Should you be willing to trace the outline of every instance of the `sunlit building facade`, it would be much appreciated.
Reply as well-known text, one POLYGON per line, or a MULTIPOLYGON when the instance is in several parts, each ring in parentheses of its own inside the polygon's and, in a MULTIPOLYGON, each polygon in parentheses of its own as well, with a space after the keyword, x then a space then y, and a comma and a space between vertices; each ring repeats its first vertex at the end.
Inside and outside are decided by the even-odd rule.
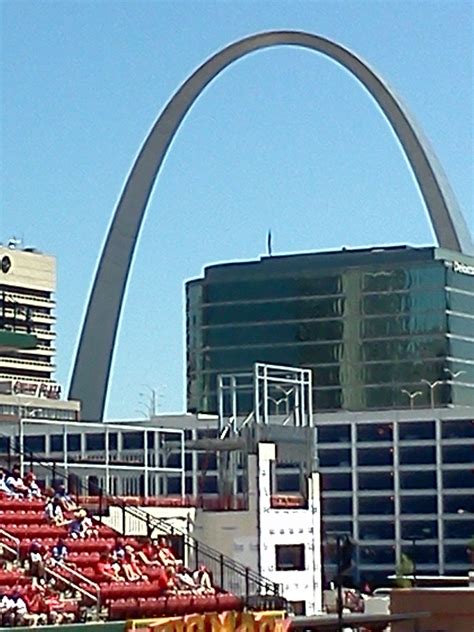
POLYGON ((315 410, 367 410, 435 406, 474 405, 474 259, 465 255, 432 247, 416 248, 401 246, 267 257, 254 261, 206 266, 203 277, 189 281, 186 286, 187 314, 187 398, 189 410, 216 412, 217 375, 251 370, 255 362, 275 363, 313 369, 313 402, 315 410))

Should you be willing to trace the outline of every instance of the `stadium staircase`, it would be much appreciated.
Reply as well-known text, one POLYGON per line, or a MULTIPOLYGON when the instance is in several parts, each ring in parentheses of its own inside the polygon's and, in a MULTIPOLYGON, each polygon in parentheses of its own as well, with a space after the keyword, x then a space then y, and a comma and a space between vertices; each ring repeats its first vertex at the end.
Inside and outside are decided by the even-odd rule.
MULTIPOLYGON (((46 571, 54 577, 57 588, 71 591, 75 597, 67 602, 67 608, 75 612, 89 608, 99 619, 118 620, 234 610, 283 608, 284 601, 279 594, 279 586, 229 557, 199 541, 186 531, 178 529, 165 520, 152 516, 139 506, 133 506, 124 499, 99 494, 98 498, 82 498, 89 505, 93 505, 98 537, 93 539, 75 540, 68 538, 68 528, 49 525, 44 514, 44 500, 12 500, 0 497, 0 544, 20 561, 24 561, 33 541, 38 542, 49 551, 61 536, 70 552, 66 563, 59 563, 46 571), (125 526, 127 515, 144 523, 148 536, 167 535, 180 544, 179 554, 183 556, 190 568, 203 564, 210 570, 217 594, 193 595, 187 594, 163 596, 158 581, 159 570, 147 568, 148 582, 104 582, 98 575, 96 568, 101 553, 111 549, 120 536, 136 550, 138 543, 135 538, 103 524, 111 506, 120 506, 125 526)), ((20 570, 8 579, 0 571, 0 594, 3 587, 31 584, 32 579, 20 570)), ((35 464, 50 468, 42 459, 28 452, 29 467, 34 470, 35 464)), ((55 465, 53 479, 63 478, 55 465)), ((166 505, 166 498, 161 496, 159 505, 166 505)))

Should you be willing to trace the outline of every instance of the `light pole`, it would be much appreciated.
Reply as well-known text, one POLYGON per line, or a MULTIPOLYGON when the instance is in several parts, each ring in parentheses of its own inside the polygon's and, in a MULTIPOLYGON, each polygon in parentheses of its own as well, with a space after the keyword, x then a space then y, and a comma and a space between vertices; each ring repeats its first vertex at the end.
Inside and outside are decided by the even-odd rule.
POLYGON ((443 380, 435 380, 434 382, 430 382, 430 381, 425 379, 421 379, 421 382, 425 384, 429 387, 430 391, 430 405, 433 410, 435 406, 434 391, 436 387, 437 386, 444 383, 443 380))
POLYGON ((401 388, 401 392, 405 394, 409 397, 410 401, 410 409, 414 409, 414 402, 415 398, 421 395, 422 395, 422 391, 417 391, 411 392, 407 390, 401 388))
POLYGON ((461 375, 466 373, 466 371, 462 370, 461 370, 454 372, 452 371, 448 368, 443 368, 444 372, 448 374, 451 378, 452 381, 461 375))
MULTIPOLYGON (((150 419, 156 416, 158 412, 159 405, 159 401, 163 396, 162 392, 158 391, 157 389, 153 388, 146 384, 141 385, 148 390, 150 394, 148 403, 143 402, 141 405, 145 405, 148 411, 148 416, 150 419)), ((141 397, 146 397, 146 393, 140 392, 139 395, 141 397)))
MULTIPOLYGON (((268 400, 273 402, 275 405, 275 411, 277 415, 280 415, 280 404, 285 403, 285 414, 288 415, 290 407, 289 404, 289 399, 291 395, 295 389, 293 388, 286 390, 283 386, 276 385, 276 389, 280 390, 283 394, 282 398, 277 399, 270 396, 268 396, 268 400)), ((285 420, 284 425, 287 424, 285 420)))

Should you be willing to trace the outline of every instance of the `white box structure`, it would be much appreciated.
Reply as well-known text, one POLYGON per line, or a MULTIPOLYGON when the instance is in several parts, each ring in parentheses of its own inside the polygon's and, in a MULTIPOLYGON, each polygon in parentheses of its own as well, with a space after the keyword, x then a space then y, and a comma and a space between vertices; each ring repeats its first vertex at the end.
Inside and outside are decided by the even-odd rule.
POLYGON ((261 574, 270 580, 282 586, 282 595, 291 603, 305 602, 305 615, 312 615, 322 611, 321 539, 321 524, 319 476, 316 472, 310 473, 308 480, 307 506, 303 508, 281 508, 272 507, 271 481, 271 467, 276 458, 276 445, 261 443, 258 447, 259 462, 258 477, 258 506, 259 518, 258 522, 260 569, 261 574), (302 555, 302 570, 284 570, 278 568, 277 549, 281 547, 301 547, 302 555))

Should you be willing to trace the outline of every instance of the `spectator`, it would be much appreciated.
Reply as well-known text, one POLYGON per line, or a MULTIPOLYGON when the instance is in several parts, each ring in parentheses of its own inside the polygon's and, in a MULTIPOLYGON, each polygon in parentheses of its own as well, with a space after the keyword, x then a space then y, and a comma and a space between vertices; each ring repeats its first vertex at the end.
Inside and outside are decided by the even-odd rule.
POLYGON ((143 565, 148 566, 161 566, 161 562, 157 558, 157 553, 155 548, 150 541, 146 541, 136 553, 137 558, 143 565))
POLYGON ((169 545, 168 541, 165 537, 161 537, 158 543, 157 558, 161 564, 165 567, 171 566, 175 567, 180 564, 182 564, 182 560, 177 559, 171 549, 169 545))
POLYGON ((125 553, 125 542, 123 538, 119 537, 120 538, 117 538, 114 545, 111 550, 111 555, 114 560, 118 559, 118 558, 122 559, 125 553))
POLYGON ((178 590, 190 592, 197 594, 201 592, 200 588, 193 578, 192 573, 183 565, 181 564, 176 567, 176 581, 178 590))
POLYGON ((74 513, 74 518, 69 525, 69 535, 74 539, 85 539, 91 537, 98 537, 98 530, 95 528, 87 510, 85 509, 80 509, 74 513))
POLYGON ((101 580, 108 581, 106 580, 120 582, 126 581, 120 576, 117 568, 110 561, 108 553, 101 553, 99 561, 97 565, 97 572, 101 580))
POLYGON ((11 497, 13 494, 12 490, 10 488, 7 484, 7 478, 6 473, 4 470, 0 470, 0 496, 3 495, 11 497))
POLYGON ((63 511, 69 512, 73 512, 79 509, 77 504, 73 498, 67 491, 65 485, 61 484, 57 486, 54 496, 58 501, 62 507, 63 511))
POLYGON ((15 626, 29 625, 36 622, 37 616, 29 612, 28 606, 19 589, 19 587, 15 587, 10 599, 10 608, 9 615, 10 625, 15 626))
POLYGON ((0 625, 3 627, 11 626, 12 623, 11 618, 12 614, 13 602, 8 594, 4 594, 0 596, 0 625))
POLYGON ((56 543, 51 550, 51 559, 54 563, 61 562, 65 561, 67 559, 69 552, 63 538, 59 538, 56 543))
POLYGON ((26 496, 30 499, 42 499, 42 493, 36 481, 36 477, 34 473, 30 471, 24 478, 24 483, 27 490, 26 496))
POLYGON ((45 516, 49 523, 60 527, 69 524, 69 521, 65 519, 65 518, 61 504, 57 498, 53 497, 48 499, 46 503, 44 512, 45 516))
POLYGON ((25 485, 21 476, 20 470, 16 465, 12 470, 10 474, 6 479, 6 484, 12 493, 22 497, 26 496, 28 492, 27 488, 25 485))
POLYGON ((47 593, 43 600, 46 612, 47 612, 48 623, 52 625, 56 625, 70 621, 69 615, 64 612, 65 608, 65 604, 61 594, 56 594, 50 591, 49 594, 47 593))
POLYGON ((124 555, 121 564, 121 569, 124 576, 126 580, 132 582, 142 580, 147 580, 148 578, 144 575, 139 567, 135 553, 133 548, 130 544, 125 546, 124 555))
POLYGON ((175 566, 166 566, 165 571, 166 583, 165 594, 178 594, 178 582, 176 576, 176 570, 175 566))
POLYGON ((27 555, 30 576, 33 577, 33 584, 37 585, 38 581, 44 578, 45 574, 45 552, 43 547, 38 541, 33 541, 30 546, 27 555))
POLYGON ((201 588, 202 592, 205 592, 214 594, 216 591, 212 584, 212 580, 210 572, 204 564, 200 564, 197 570, 193 573, 193 578, 197 585, 201 588))

